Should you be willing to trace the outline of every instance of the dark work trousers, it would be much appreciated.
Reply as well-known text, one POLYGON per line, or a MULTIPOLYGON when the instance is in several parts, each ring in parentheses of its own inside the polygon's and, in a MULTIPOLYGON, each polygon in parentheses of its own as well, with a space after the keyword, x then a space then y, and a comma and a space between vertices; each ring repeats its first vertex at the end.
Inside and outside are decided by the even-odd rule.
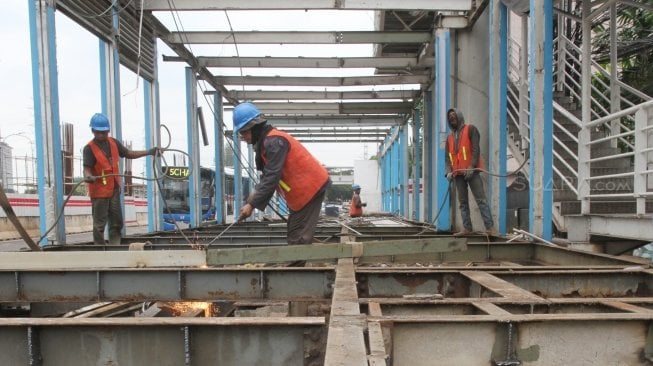
POLYGON ((486 229, 493 228, 494 225, 484 190, 482 179, 478 173, 474 173, 469 181, 465 180, 463 175, 459 175, 455 176, 456 187, 460 211, 464 228, 467 230, 472 231, 472 223, 470 213, 468 194, 468 186, 471 191, 475 199, 483 220, 486 229))
POLYGON ((288 218, 287 227, 288 228, 287 239, 288 244, 309 244, 313 242, 313 238, 318 220, 320 215, 322 203, 327 189, 322 189, 300 210, 296 212, 291 211, 288 218))
POLYGON ((121 244, 121 232, 123 225, 122 207, 120 203, 120 189, 114 191, 113 197, 107 198, 92 198, 93 234, 93 239, 95 244, 105 244, 104 235, 105 228, 108 220, 109 228, 109 244, 121 244))

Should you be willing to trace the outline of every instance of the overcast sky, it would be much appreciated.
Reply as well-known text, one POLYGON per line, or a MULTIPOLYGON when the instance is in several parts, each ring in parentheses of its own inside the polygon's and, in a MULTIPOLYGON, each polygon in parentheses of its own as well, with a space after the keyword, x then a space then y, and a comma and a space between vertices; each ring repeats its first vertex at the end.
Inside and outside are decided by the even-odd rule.
MULTIPOLYGON (((2 103, 2 117, 0 121, 0 136, 13 147, 15 156, 30 156, 33 150, 29 140, 34 141, 34 128, 28 1, 10 1, 3 4, 3 10, 0 14, 0 39, 4 48, 0 58, 0 96, 2 103)), ((58 11, 56 17, 60 121, 74 124, 75 134, 75 154, 81 156, 82 147, 92 138, 88 125, 90 116, 101 109, 98 39, 86 31, 58 11)), ((335 11, 332 16, 321 12, 308 12, 300 11, 252 14, 234 11, 228 13, 234 30, 373 30, 372 12, 335 11)), ((162 54, 175 55, 160 41, 158 58, 161 107, 161 122, 173 131, 172 147, 186 150, 186 109, 184 63, 163 63, 162 54)), ((131 141, 134 149, 144 148, 143 105, 142 79, 138 83, 134 73, 121 66, 121 100, 123 131, 123 141, 131 141)), ((308 148, 327 166, 353 166, 353 161, 375 155, 377 144, 307 144, 308 148)), ((301 56, 310 51, 312 56, 369 56, 372 51, 371 46, 349 45, 345 55, 341 44, 339 54, 334 54, 330 45, 321 45, 309 50, 306 46, 288 45, 266 45, 262 55, 272 56, 301 56)), ((209 14, 181 13, 182 30, 230 30, 223 11, 209 14)), ((233 45, 193 45, 192 50, 197 54, 219 56, 234 55, 233 45)), ((201 148, 201 166, 213 166, 213 141, 210 146, 201 148)), ((239 50, 241 56, 261 55, 262 46, 240 45, 239 50)), ((201 94, 198 98, 207 122, 212 121, 211 110, 201 94)), ((157 13, 158 18, 172 30, 176 30, 171 14, 157 13)), ((338 76, 370 74, 372 70, 341 70, 338 76)), ((134 161, 134 174, 140 176, 142 169, 143 159, 134 161)), ((238 71, 211 70, 216 74, 239 75, 238 71)), ((259 70, 244 70, 244 75, 262 75, 259 70)), ((289 70, 275 70, 273 75, 288 75, 289 70)), ((207 131, 212 141, 213 125, 209 123, 207 131)), ((231 114, 227 112, 224 119, 231 127, 231 114)), ((199 90, 208 88, 200 85, 199 90)), ((321 69, 321 75, 328 75, 321 69)))

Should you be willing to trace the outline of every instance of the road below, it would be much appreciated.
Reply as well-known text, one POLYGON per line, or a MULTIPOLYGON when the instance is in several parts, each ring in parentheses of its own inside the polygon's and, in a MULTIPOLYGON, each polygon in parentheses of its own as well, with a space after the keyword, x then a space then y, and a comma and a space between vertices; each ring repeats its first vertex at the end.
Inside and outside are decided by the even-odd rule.
MULTIPOLYGON (((25 251, 30 249, 25 242, 21 239, 16 239, 14 240, 8 240, 0 241, 0 251, 25 251)), ((82 233, 67 234, 66 240, 67 238, 67 244, 84 243, 93 241, 92 232, 86 232, 82 233)), ((126 229, 126 234, 129 235, 144 233, 148 232, 147 226, 128 226, 126 229)), ((38 237, 31 238, 36 241, 40 238, 38 237)))

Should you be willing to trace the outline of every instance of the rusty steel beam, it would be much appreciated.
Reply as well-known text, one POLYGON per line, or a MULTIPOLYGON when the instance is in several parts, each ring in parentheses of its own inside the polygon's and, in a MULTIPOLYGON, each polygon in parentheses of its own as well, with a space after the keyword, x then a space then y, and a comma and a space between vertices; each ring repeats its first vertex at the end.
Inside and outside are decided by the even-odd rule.
POLYGON ((40 318, 5 318, 0 325, 0 365, 54 365, 83 366, 91 364, 114 365, 230 365, 257 364, 263 356, 267 365, 303 365, 313 357, 323 355, 326 339, 324 317, 280 317, 276 318, 94 318, 84 319, 40 318))

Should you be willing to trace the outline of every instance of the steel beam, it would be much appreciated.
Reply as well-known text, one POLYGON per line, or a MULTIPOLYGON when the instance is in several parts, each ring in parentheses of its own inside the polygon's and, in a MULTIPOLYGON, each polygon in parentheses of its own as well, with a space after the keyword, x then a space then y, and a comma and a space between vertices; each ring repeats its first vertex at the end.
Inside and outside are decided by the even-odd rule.
POLYGON ((213 10, 309 10, 336 10, 340 9, 351 10, 420 10, 443 11, 468 11, 472 9, 472 0, 389 0, 379 1, 349 0, 345 1, 335 0, 307 0, 299 2, 292 0, 279 0, 272 2, 265 0, 252 0, 245 2, 238 0, 222 0, 218 1, 202 0, 187 0, 174 3, 173 9, 168 0, 149 0, 143 3, 143 9, 150 11, 168 11, 213 10))
POLYGON ((243 44, 360 44, 381 43, 385 44, 394 43, 422 43, 430 41, 430 32, 359 31, 332 31, 328 32, 314 31, 249 31, 231 32, 209 31, 189 31, 187 32, 172 32, 166 35, 166 42, 181 44, 230 44, 234 43, 243 44))
MULTIPOLYGON (((249 90, 245 91, 231 90, 230 93, 234 96, 240 99, 255 100, 311 100, 322 101, 326 100, 373 99, 377 100, 390 99, 401 100, 405 101, 410 100, 414 100, 418 94, 419 90, 400 90, 368 91, 348 91, 344 92, 336 91, 285 91, 263 90, 249 90)), ((212 94, 216 92, 207 90, 206 94, 212 94)))
MULTIPOLYGON (((424 56, 418 60, 416 57, 408 56, 353 57, 242 57, 231 56, 221 57, 217 57, 201 56, 197 57, 199 65, 206 67, 219 68, 323 68, 371 68, 392 69, 411 70, 428 68, 433 62, 433 56, 424 56)), ((180 62, 184 60, 176 56, 163 56, 163 61, 172 62, 180 62)))
POLYGON ((0 326, 0 336, 5 341, 0 344, 0 365, 58 365, 81 366, 94 364, 111 365, 232 365, 257 364, 264 356, 266 365, 305 365, 306 355, 322 354, 326 340, 324 318, 318 317, 284 317, 280 318, 168 318, 164 321, 160 318, 58 319, 46 318, 24 319, 5 318, 0 326))
POLYGON ((390 126, 400 125, 404 123, 404 118, 399 116, 375 115, 339 116, 271 116, 267 116, 268 121, 276 127, 292 126, 294 127, 299 126, 310 127, 314 126, 319 127, 367 127, 390 126))
MULTIPOLYGON (((340 114, 363 114, 367 113, 384 114, 396 114, 407 113, 411 111, 412 103, 406 102, 380 101, 376 102, 350 102, 344 103, 322 102, 261 102, 256 104, 257 108, 265 115, 294 114, 306 115, 315 114, 329 114, 333 115, 340 114)), ((233 108, 224 108, 230 112, 233 108)))
POLYGON ((430 238, 426 239, 419 239, 393 240, 331 244, 309 245, 295 245, 283 247, 267 248, 225 249, 211 249, 207 251, 207 262, 208 266, 248 263, 263 263, 305 260, 315 260, 351 257, 373 257, 405 254, 462 251, 466 250, 466 239, 442 238, 430 238))
POLYGON ((392 317, 373 318, 391 325, 392 360, 395 365, 430 365, 436 358, 440 364, 479 365, 483 364, 506 365, 532 364, 545 365, 617 364, 642 365, 640 355, 645 348, 650 347, 648 338, 650 317, 641 315, 617 314, 549 314, 545 316, 535 315, 510 316, 481 315, 461 317, 446 315, 435 317, 406 318, 392 317), (513 324, 513 332, 505 331, 506 324, 513 324), (517 357, 507 354, 512 350, 517 357))
MULTIPOLYGON (((266 76, 213 76, 212 81, 222 85, 262 85, 285 86, 301 86, 324 87, 354 86, 367 85, 371 86, 382 85, 417 84, 426 84, 430 81, 430 77, 425 75, 391 75, 389 76, 369 76, 347 77, 298 77, 266 76)), ((204 75, 200 76, 204 79, 204 75)))
POLYGON ((311 300, 330 298, 332 290, 333 274, 331 269, 311 269, 263 268, 255 270, 249 269, 208 269, 204 268, 170 269, 152 269, 135 268, 131 269, 45 270, 30 270, 0 271, 0 302, 86 302, 109 301, 147 301, 153 299, 164 301, 200 301, 262 299, 307 299, 311 300))

